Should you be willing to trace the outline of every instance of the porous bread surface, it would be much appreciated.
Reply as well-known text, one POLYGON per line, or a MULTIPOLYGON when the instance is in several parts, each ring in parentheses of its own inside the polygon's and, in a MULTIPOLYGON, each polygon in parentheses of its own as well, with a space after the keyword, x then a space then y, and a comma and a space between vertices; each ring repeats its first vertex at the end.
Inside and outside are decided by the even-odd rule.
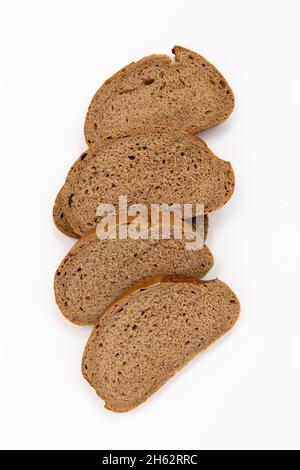
POLYGON ((195 133, 221 123, 230 115, 234 106, 234 98, 233 93, 226 80, 217 69, 202 56, 180 46, 175 46, 172 51, 175 55, 175 63, 167 55, 152 55, 144 58, 123 68, 104 83, 94 96, 89 107, 85 123, 85 136, 88 144, 115 131, 126 130, 150 123, 173 125, 191 132, 195 133))
POLYGON ((83 375, 101 398, 105 400, 105 407, 113 411, 120 412, 129 411, 143 402, 157 390, 171 377, 197 354, 205 349, 217 339, 231 329, 239 316, 240 306, 237 298, 227 285, 217 279, 212 281, 184 280, 171 276, 171 280, 157 281, 145 288, 140 288, 124 296, 111 306, 96 325, 87 343, 83 357, 82 366, 83 375))
MULTIPOLYGON (((53 208, 53 219, 56 226, 62 233, 73 238, 79 239, 82 234, 77 234, 74 230, 69 219, 67 219, 66 215, 63 209, 60 197, 60 194, 58 194, 53 208)), ((200 216, 196 217, 194 216, 186 220, 190 222, 195 229, 196 225, 197 220, 200 227, 203 223, 204 235, 204 240, 206 240, 208 234, 209 222, 208 215, 204 213, 204 216, 200 216)), ((94 229, 96 226, 98 222, 94 221, 94 229)))
POLYGON ((63 188, 62 204, 67 217, 76 233, 82 234, 95 226, 98 220, 95 209, 102 203, 108 203, 117 208, 119 203, 119 196, 127 196, 129 205, 136 203, 149 204, 198 203, 204 204, 204 212, 208 213, 221 207, 228 201, 234 191, 234 175, 231 165, 215 156, 200 138, 174 128, 157 126, 132 130, 129 134, 119 135, 111 139, 104 139, 93 144, 88 150, 84 159, 79 158, 70 170, 63 188))
POLYGON ((55 225, 61 232, 70 237, 79 239, 79 235, 75 233, 63 209, 61 201, 61 191, 60 191, 57 196, 55 200, 55 201, 52 214, 55 225))
MULTIPOLYGON (((61 201, 60 196, 60 192, 56 198, 55 203, 53 209, 53 219, 56 226, 61 232, 70 237, 78 239, 81 237, 74 231, 70 222, 67 218, 63 210, 61 201)), ((203 225, 204 240, 206 240, 208 233, 209 221, 207 213, 203 216, 193 217, 189 220, 195 230, 197 220, 200 227, 202 223, 203 225)), ((96 222, 94 223, 95 227, 96 227, 96 222)))
POLYGON ((163 240, 134 240, 130 238, 124 240, 114 239, 100 240, 94 230, 77 242, 64 259, 56 271, 54 282, 54 286, 56 301, 61 311, 71 322, 82 325, 95 323, 114 299, 139 280, 152 276, 169 274, 192 275, 199 277, 205 276, 213 265, 213 256, 208 247, 204 245, 201 249, 193 251, 186 249, 184 240, 167 239, 163 240))

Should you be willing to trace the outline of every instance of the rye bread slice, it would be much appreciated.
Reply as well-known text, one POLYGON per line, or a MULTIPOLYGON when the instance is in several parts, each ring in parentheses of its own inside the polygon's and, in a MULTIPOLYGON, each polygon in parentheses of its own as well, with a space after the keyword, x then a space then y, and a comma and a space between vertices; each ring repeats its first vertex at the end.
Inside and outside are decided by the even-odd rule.
POLYGON ((150 123, 172 125, 194 133, 211 127, 221 123, 230 115, 234 106, 234 98, 233 93, 227 82, 218 70, 201 55, 179 46, 175 46, 172 51, 175 56, 175 63, 166 55, 154 55, 148 56, 123 68, 104 83, 94 96, 89 107, 85 123, 85 136, 88 144, 113 132, 130 129, 150 123))
POLYGON ((219 280, 203 281, 193 278, 184 278, 176 276, 165 276, 150 279, 137 285, 113 303, 98 321, 87 343, 82 360, 82 371, 85 378, 104 401, 107 409, 117 412, 129 411, 142 403, 156 391, 179 370, 185 366, 191 359, 232 328, 239 316, 240 307, 238 299, 228 286, 219 280))
POLYGON ((78 239, 79 235, 75 233, 63 209, 61 201, 61 189, 55 200, 55 201, 52 214, 53 216, 53 220, 55 225, 58 229, 60 231, 64 234, 70 237, 78 239))
POLYGON ((61 263, 56 272, 54 282, 54 287, 56 302, 64 316, 72 322, 79 325, 95 324, 112 301, 137 282, 142 279, 158 275, 176 274, 181 275, 205 276, 213 265, 213 255, 205 244, 201 249, 193 251, 186 249, 185 240, 175 240, 174 238, 162 240, 154 240, 150 238, 150 223, 148 229, 149 239, 113 239, 99 240, 94 229, 83 236, 73 247, 61 263))
MULTIPOLYGON (((57 195, 53 209, 53 219, 56 227, 63 233, 68 236, 77 239, 81 238, 79 234, 75 233, 70 222, 67 218, 63 210, 61 201, 60 196, 61 190, 57 195)), ((208 215, 206 213, 203 218, 204 236, 204 240, 207 239, 209 223, 208 215)), ((194 230, 196 226, 196 219, 194 216, 191 221, 194 230)))
POLYGON ((63 188, 61 200, 64 212, 76 233, 81 235, 96 226, 98 219, 95 211, 101 203, 112 204, 117 210, 120 196, 127 196, 129 205, 136 203, 149 204, 204 203, 205 214, 223 206, 230 198, 234 190, 234 174, 230 163, 217 158, 201 139, 184 131, 164 126, 152 126, 132 130, 126 134, 119 134, 114 137, 100 140, 91 145, 84 157, 80 157, 70 169, 63 188))

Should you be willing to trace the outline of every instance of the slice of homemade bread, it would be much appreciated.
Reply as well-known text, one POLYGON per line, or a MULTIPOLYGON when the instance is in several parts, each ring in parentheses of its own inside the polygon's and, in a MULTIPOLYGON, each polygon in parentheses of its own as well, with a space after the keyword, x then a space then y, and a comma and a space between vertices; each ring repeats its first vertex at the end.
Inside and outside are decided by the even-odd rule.
POLYGON ((142 279, 153 276, 170 274, 191 275, 199 277, 205 276, 213 265, 213 255, 205 245, 198 250, 186 250, 186 240, 165 239, 155 240, 150 238, 151 230, 150 222, 146 230, 149 239, 109 239, 99 240, 94 229, 85 235, 74 245, 57 270, 55 275, 54 286, 56 301, 61 311, 71 322, 82 325, 94 324, 114 299, 135 283, 142 279))
MULTIPOLYGON (((77 239, 81 238, 79 234, 75 233, 70 222, 67 218, 63 210, 60 197, 61 190, 56 198, 55 203, 53 209, 53 219, 56 226, 61 232, 68 236, 77 239)), ((199 222, 200 227, 201 225, 200 219, 203 218, 204 240, 206 240, 208 232, 209 222, 208 215, 206 214, 203 216, 198 216, 199 222)), ((189 221, 195 230, 196 224, 196 218, 194 217, 189 221)))
POLYGON ((94 96, 88 110, 85 123, 85 136, 88 144, 113 132, 126 130, 150 123, 173 125, 191 132, 195 133, 221 123, 230 115, 234 106, 234 94, 225 79, 217 69, 203 57, 189 50, 179 46, 175 46, 172 51, 175 56, 175 63, 167 55, 153 55, 146 57, 123 68, 104 83, 94 96))
POLYGON ((82 235, 97 224, 98 219, 96 211, 101 203, 112 204, 117 210, 120 196, 127 196, 129 205, 136 203, 149 204, 203 203, 205 214, 223 206, 230 198, 234 190, 234 176, 231 164, 216 157, 201 139, 191 134, 170 127, 154 126, 133 130, 127 133, 96 141, 74 164, 69 172, 62 190, 61 202, 63 210, 75 233, 82 235))
POLYGON ((61 191, 60 191, 57 196, 54 205, 52 214, 55 225, 58 229, 59 230, 66 235, 73 238, 79 238, 79 235, 75 233, 62 207, 61 198, 61 191))
POLYGON ((238 299, 228 286, 219 280, 203 281, 191 277, 165 276, 153 278, 137 285, 113 303, 102 316, 94 328, 86 346, 82 362, 82 371, 85 378, 105 402, 105 408, 118 412, 128 411, 141 404, 196 355, 232 328, 239 316, 240 307, 238 299))

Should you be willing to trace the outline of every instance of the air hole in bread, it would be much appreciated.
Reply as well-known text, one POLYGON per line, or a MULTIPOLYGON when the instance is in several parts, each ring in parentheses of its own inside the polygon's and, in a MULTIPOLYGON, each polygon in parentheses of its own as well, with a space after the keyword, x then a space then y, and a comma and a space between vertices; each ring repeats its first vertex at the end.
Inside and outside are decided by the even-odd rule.
POLYGON ((143 84, 147 86, 152 84, 156 81, 152 78, 150 79, 145 79, 143 80, 143 84))
POLYGON ((68 199, 68 204, 70 208, 72 204, 72 199, 74 195, 75 194, 71 194, 68 199))
POLYGON ((133 89, 129 89, 121 90, 119 93, 119 95, 132 93, 133 92, 135 91, 135 88, 131 88, 133 89))

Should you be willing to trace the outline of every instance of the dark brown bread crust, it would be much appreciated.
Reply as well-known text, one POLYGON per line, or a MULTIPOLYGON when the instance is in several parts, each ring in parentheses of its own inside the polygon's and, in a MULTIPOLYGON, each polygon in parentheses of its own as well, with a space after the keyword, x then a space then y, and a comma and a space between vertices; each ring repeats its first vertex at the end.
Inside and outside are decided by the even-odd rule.
MULTIPOLYGON (((217 279, 210 281, 203 281, 190 277, 172 276, 158 276, 138 283, 113 302, 96 324, 85 348, 82 361, 82 374, 96 392, 105 402, 105 407, 111 411, 120 412, 129 411, 143 402, 159 389, 162 385, 196 356, 200 352, 204 350, 212 343, 232 328, 239 316, 240 306, 238 299, 228 286, 217 279), (130 323, 130 318, 121 319, 134 299, 138 299, 143 316, 143 299, 146 293, 164 284, 170 289, 170 295, 175 293, 171 286, 195 286, 195 292, 199 287, 200 299, 204 295, 201 308, 198 314, 199 321, 187 313, 182 313, 180 304, 174 301, 174 309, 178 308, 178 315, 189 315, 181 322, 182 328, 187 328, 186 353, 179 363, 166 368, 163 372, 154 368, 160 366, 154 361, 151 374, 157 373, 159 380, 153 381, 154 377, 150 377, 150 382, 145 381, 146 390, 143 390, 144 384, 140 385, 137 381, 136 397, 126 396, 126 370, 130 372, 127 361, 123 362, 125 366, 125 379, 123 373, 119 371, 112 389, 109 385, 109 381, 112 371, 106 368, 105 370, 99 369, 98 358, 108 353, 106 343, 112 326, 115 332, 110 338, 119 338, 118 333, 121 321, 130 323), (190 328, 184 326, 189 320, 193 322, 193 335, 189 334, 190 328), (112 394, 119 396, 120 400, 114 398, 112 394), (196 340, 195 346, 190 344, 196 340), (210 301, 215 297, 214 302, 210 301)), ((167 354, 176 356, 180 343, 176 342, 166 349, 165 345, 159 343, 151 349, 149 358, 145 360, 140 352, 139 348, 135 349, 137 339, 130 343, 129 338, 137 338, 132 332, 133 327, 138 332, 140 327, 135 324, 132 328, 129 324, 128 333, 124 332, 124 343, 118 346, 118 358, 111 362, 113 368, 119 369, 128 350, 132 351, 133 357, 137 353, 141 361, 148 365, 152 363, 151 351, 155 350, 166 357, 163 363, 168 364, 167 354)), ((166 338, 171 334, 176 335, 174 320, 169 325, 168 314, 165 319, 166 338)), ((148 308, 149 335, 153 326, 151 313, 148 308)), ((109 344, 112 356, 116 351, 113 344, 109 344)), ((142 342, 148 341, 149 337, 142 337, 142 342)), ((130 381, 127 388, 131 390, 133 385, 130 381)), ((135 365, 143 366, 143 364, 135 361, 135 365)), ((160 303, 158 299, 158 303, 156 308, 151 308, 154 312, 160 303)), ((195 311, 198 309, 197 304, 195 304, 195 311)), ((160 313, 164 315, 165 309, 160 313)))
POLYGON ((234 106, 234 98, 233 93, 227 82, 217 69, 201 55, 180 46, 174 46, 172 51, 175 56, 175 63, 167 55, 152 55, 130 64, 105 81, 101 87, 94 96, 88 110, 85 125, 85 134, 87 143, 89 144, 106 135, 117 130, 126 130, 149 123, 156 124, 167 124, 182 128, 190 132, 195 133, 221 123, 226 119, 232 111, 234 106))

